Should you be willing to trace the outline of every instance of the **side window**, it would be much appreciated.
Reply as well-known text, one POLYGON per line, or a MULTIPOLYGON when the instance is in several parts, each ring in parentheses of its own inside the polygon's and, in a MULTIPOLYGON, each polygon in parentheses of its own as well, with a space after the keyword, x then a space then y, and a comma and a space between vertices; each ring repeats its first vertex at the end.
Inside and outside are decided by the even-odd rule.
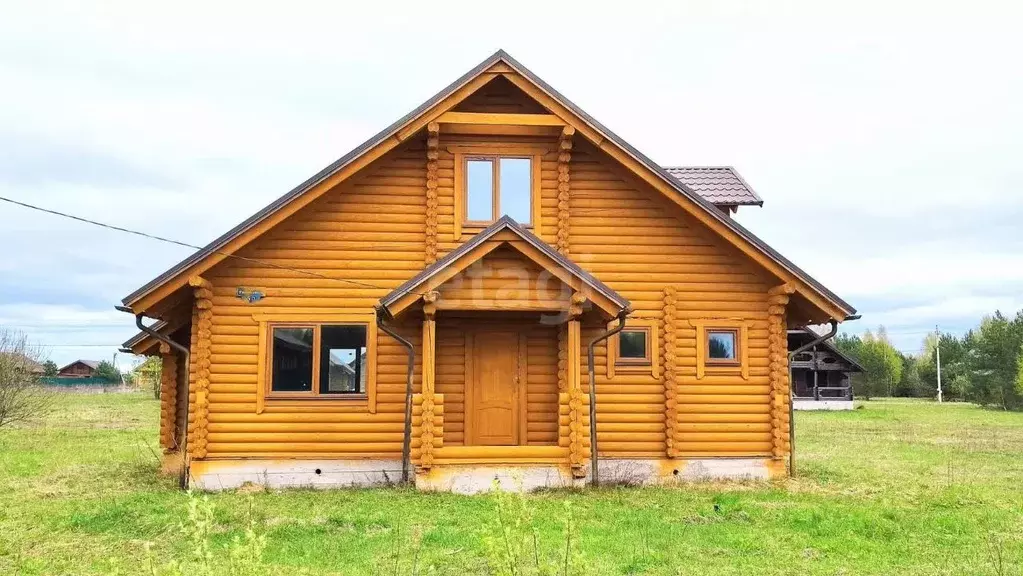
MULTIPOLYGON (((632 374, 645 374, 656 378, 660 376, 659 355, 660 355, 658 333, 659 320, 647 318, 629 318, 624 329, 610 338, 607 343, 607 365, 606 374, 608 378, 614 378, 617 372, 632 374)), ((607 327, 612 328, 618 321, 612 321, 607 327)))
POLYGON ((646 328, 626 328, 621 331, 618 336, 618 351, 616 363, 620 365, 648 365, 651 361, 650 329, 646 328))
POLYGON ((707 356, 706 361, 708 364, 723 365, 738 365, 740 361, 739 358, 739 343, 738 330, 732 329, 712 329, 708 328, 706 332, 707 338, 707 356))
POLYGON ((321 331, 320 372, 320 394, 364 394, 366 390, 366 357, 367 331, 365 325, 340 325, 338 326, 322 326, 321 331))
POLYGON ((269 392, 273 395, 295 396, 362 395, 367 393, 368 360, 367 324, 318 325, 308 326, 272 326, 271 331, 272 344, 269 351, 270 381, 269 392))
POLYGON ((706 374, 723 375, 738 375, 745 380, 750 379, 750 368, 749 325, 747 321, 737 320, 694 319, 690 321, 697 330, 696 337, 696 377, 701 380, 706 374))
POLYGON ((313 339, 314 329, 310 327, 275 327, 273 331, 272 364, 272 380, 271 391, 276 392, 308 392, 312 391, 313 371, 313 339))

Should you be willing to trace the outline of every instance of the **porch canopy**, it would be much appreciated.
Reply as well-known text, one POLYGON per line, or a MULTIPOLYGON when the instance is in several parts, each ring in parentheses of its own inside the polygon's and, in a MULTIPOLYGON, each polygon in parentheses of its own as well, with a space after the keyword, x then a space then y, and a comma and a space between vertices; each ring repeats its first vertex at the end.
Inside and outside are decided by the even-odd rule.
POLYGON ((499 310, 550 312, 568 312, 571 305, 592 307, 607 317, 614 317, 631 306, 629 301, 584 270, 510 217, 505 215, 381 299, 378 306, 390 316, 395 318, 421 300, 434 304, 437 310, 499 310), (508 257, 510 251, 523 260, 523 266, 494 267, 482 265, 484 259, 491 254, 508 257))
POLYGON ((581 322, 597 327, 630 310, 630 302, 506 215, 382 298, 377 306, 385 317, 400 318, 403 325, 422 317, 422 366, 421 393, 413 395, 412 458, 420 472, 447 464, 552 464, 572 469, 574 475, 583 476, 589 456, 588 399, 581 386, 582 360, 581 322), (437 380, 438 350, 444 351, 441 366, 465 365, 437 380), (440 334, 437 328, 438 316, 443 321, 440 334), (445 392, 452 396, 446 407, 445 392), (457 382, 447 381, 453 373, 457 382))

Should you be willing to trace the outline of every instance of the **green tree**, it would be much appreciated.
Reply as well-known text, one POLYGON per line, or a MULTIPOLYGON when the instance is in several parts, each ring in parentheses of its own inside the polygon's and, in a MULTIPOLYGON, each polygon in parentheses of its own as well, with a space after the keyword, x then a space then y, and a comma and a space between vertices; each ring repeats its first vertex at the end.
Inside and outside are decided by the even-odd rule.
POLYGON ((54 377, 58 375, 59 369, 56 363, 51 360, 48 360, 43 363, 45 377, 54 377))
POLYGON ((121 382, 121 373, 112 363, 105 361, 101 361, 94 372, 94 377, 100 379, 112 382, 121 382))
POLYGON ((1020 350, 1023 345, 1023 310, 1018 313, 1011 321, 998 310, 992 315, 984 318, 970 343, 971 347, 968 362, 970 368, 969 381, 966 391, 966 399, 984 405, 997 406, 1006 410, 1023 410, 1023 396, 1017 386, 1020 367, 1020 350))
POLYGON ((896 386, 894 395, 901 397, 927 397, 929 393, 922 387, 919 371, 920 362, 918 357, 904 354, 898 353, 902 366, 902 375, 900 381, 896 386))
POLYGON ((973 337, 971 332, 961 338, 949 333, 942 333, 939 338, 932 334, 924 340, 924 350, 918 365, 921 386, 928 391, 927 397, 936 397, 937 385, 937 362, 936 351, 940 349, 942 380, 943 400, 963 400, 970 381, 970 343, 973 337))
POLYGON ((860 385, 859 390, 855 388, 857 380, 854 380, 854 393, 869 400, 872 396, 891 395, 901 380, 903 368, 902 359, 888 338, 885 327, 880 326, 876 336, 868 330, 863 337, 858 360, 863 366, 866 373, 858 380, 860 385))
POLYGON ((1021 349, 1017 358, 1017 362, 1019 366, 1018 374, 1016 384, 1016 392, 1021 395, 1023 395, 1023 345, 1021 345, 1021 349))

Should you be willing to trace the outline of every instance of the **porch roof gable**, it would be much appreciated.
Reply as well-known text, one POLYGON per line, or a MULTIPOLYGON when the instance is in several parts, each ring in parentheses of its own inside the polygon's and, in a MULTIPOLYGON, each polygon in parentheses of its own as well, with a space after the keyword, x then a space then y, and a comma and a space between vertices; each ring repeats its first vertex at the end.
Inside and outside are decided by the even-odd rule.
POLYGON ((378 307, 393 315, 400 313, 430 290, 435 288, 451 277, 482 258, 493 250, 481 250, 488 241, 501 239, 501 235, 511 234, 536 250, 539 254, 530 254, 509 243, 513 248, 562 279, 566 275, 575 279, 581 288, 587 289, 587 296, 593 303, 612 316, 632 309, 628 300, 599 280, 508 216, 503 216, 492 224, 399 286, 379 301, 378 307))

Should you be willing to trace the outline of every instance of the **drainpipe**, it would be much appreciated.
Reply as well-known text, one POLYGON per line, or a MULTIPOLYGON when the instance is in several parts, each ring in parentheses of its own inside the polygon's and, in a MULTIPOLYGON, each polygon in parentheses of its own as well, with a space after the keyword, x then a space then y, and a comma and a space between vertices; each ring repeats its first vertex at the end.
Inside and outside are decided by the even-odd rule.
MULTIPOLYGON (((166 344, 181 353, 186 371, 190 365, 190 352, 188 348, 161 334, 143 324, 143 314, 135 314, 136 324, 139 330, 166 344)), ((189 416, 188 411, 189 402, 184 402, 184 421, 186 424, 181 431, 182 437, 182 441, 179 449, 182 455, 182 466, 179 478, 179 484, 182 489, 188 489, 188 478, 189 462, 187 448, 188 433, 187 424, 189 416)), ((130 308, 122 306, 114 307, 119 311, 133 313, 130 308)), ((186 382, 186 395, 188 386, 186 382)), ((177 374, 174 379, 177 380, 177 374)))
POLYGON ((625 327, 626 317, 630 311, 629 307, 618 312, 618 325, 598 336, 589 343, 588 348, 589 405, 591 453, 591 482, 594 487, 599 486, 598 465, 596 402, 594 358, 594 349, 596 344, 607 339, 621 331, 625 327))
MULTIPOLYGON (((816 339, 788 353, 789 368, 788 373, 790 388, 790 400, 789 404, 790 412, 790 446, 789 473, 790 477, 795 476, 795 440, 794 411, 791 390, 793 379, 792 361, 795 355, 808 349, 816 347, 819 344, 835 336, 838 330, 838 321, 832 318, 829 322, 831 327, 828 333, 824 336, 820 336, 806 325, 801 328, 816 339)), ((854 320, 859 318, 859 316, 850 316, 845 320, 854 320)))
POLYGON ((410 480, 410 453, 412 422, 412 406, 415 353, 413 343, 396 333, 385 321, 392 317, 384 307, 377 308, 378 327, 405 347, 408 354, 406 391, 405 398, 404 429, 402 449, 402 483, 407 484, 410 480))

